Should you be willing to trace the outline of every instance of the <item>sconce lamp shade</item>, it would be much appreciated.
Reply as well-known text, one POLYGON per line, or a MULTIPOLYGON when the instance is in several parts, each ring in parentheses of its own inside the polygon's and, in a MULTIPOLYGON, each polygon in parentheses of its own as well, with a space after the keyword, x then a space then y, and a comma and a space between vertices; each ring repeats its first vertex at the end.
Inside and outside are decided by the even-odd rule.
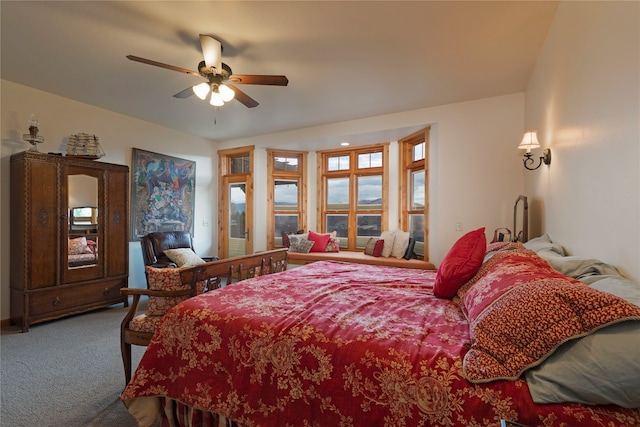
POLYGON ((535 170, 539 168, 542 164, 549 165, 551 161, 551 154, 550 149, 546 149, 543 151, 543 155, 539 158, 538 165, 533 167, 535 161, 531 152, 532 149, 535 149, 540 147, 537 137, 536 131, 527 131, 518 147, 520 149, 527 149, 526 153, 524 154, 523 161, 524 167, 528 170, 535 170))
POLYGON ((518 147, 520 149, 526 149, 528 153, 532 150, 540 147, 537 137, 537 131, 527 131, 524 135, 522 140, 518 147))

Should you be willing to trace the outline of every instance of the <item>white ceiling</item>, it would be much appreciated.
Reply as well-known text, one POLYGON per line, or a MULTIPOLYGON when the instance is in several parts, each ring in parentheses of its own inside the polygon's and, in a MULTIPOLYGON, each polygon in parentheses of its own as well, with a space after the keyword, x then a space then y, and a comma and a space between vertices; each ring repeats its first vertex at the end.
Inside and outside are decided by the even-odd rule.
POLYGON ((1 1, 1 78, 167 127, 221 141, 524 91, 559 2, 527 1, 279 1, 1 1), (125 56, 130 54, 193 70, 202 59, 198 34, 210 34, 223 43, 223 60, 237 74, 285 74, 290 81, 287 87, 244 85, 237 86, 261 104, 251 110, 234 100, 218 109, 197 98, 175 99, 172 95, 205 79, 127 60, 125 56))

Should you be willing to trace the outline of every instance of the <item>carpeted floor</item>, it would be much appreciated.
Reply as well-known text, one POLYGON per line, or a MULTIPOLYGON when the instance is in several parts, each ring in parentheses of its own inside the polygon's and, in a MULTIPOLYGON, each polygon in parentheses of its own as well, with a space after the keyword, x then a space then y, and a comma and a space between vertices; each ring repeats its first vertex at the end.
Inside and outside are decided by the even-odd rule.
MULTIPOLYGON (((0 425, 15 427, 61 427, 135 427, 136 423, 118 397, 125 386, 119 339, 119 327, 127 309, 120 304, 109 308, 54 321, 31 326, 28 333, 22 333, 19 326, 2 328, 0 343, 0 378, 1 400, 0 425)), ((133 346, 133 370, 144 352, 144 347, 133 346)))

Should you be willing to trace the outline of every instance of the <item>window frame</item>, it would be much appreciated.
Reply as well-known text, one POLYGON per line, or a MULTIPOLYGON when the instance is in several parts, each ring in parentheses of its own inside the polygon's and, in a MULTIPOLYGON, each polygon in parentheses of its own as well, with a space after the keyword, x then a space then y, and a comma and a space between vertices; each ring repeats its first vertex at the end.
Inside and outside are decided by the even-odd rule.
MULTIPOLYGON (((230 149, 219 150, 217 153, 218 157, 218 196, 219 200, 218 207, 218 254, 223 258, 228 256, 229 248, 229 240, 225 232, 226 228, 225 226, 226 212, 230 203, 227 191, 227 184, 235 182, 244 182, 246 185, 247 196, 246 201, 246 209, 245 224, 250 231, 250 237, 254 232, 253 207, 254 163, 254 156, 255 146, 251 145, 250 146, 238 147, 230 149), (232 161, 240 157, 246 158, 246 163, 244 160, 242 173, 232 173, 232 161), (244 167, 245 163, 248 168, 244 167)), ((245 253, 249 253, 253 252, 253 238, 248 238, 245 242, 245 253)))
POLYGON ((324 233, 334 231, 326 229, 326 218, 330 215, 348 215, 348 232, 346 245, 343 238, 340 243, 340 249, 354 251, 363 251, 365 242, 359 247, 357 240, 357 218, 362 215, 379 215, 381 231, 388 229, 388 192, 389 172, 388 168, 389 162, 389 142, 329 150, 317 151, 317 196, 318 204, 317 208, 316 229, 324 233), (382 201, 380 209, 358 209, 358 178, 364 176, 382 176, 382 201), (330 210, 327 206, 327 181, 331 178, 349 178, 349 210, 330 210), (362 168, 358 167, 358 154, 382 153, 382 166, 362 168), (329 157, 343 157, 349 155, 349 168, 341 170, 329 170, 329 157))
POLYGON ((298 225, 299 229, 307 230, 307 189, 306 176, 308 153, 304 151, 281 150, 275 149, 267 149, 267 209, 269 214, 267 218, 267 249, 274 249, 282 246, 281 236, 275 236, 275 219, 277 214, 298 215, 298 225), (279 180, 297 181, 298 189, 298 209, 278 211, 275 205, 275 183, 279 180), (298 171, 286 171, 278 170, 274 167, 275 157, 298 158, 298 171))
POLYGON ((409 230, 409 216, 416 214, 424 214, 424 254, 421 259, 429 260, 429 247, 428 243, 429 229, 429 168, 430 126, 405 137, 398 141, 399 147, 399 166, 400 190, 399 194, 400 218, 400 227, 404 230, 409 230), (424 205, 422 210, 416 209, 411 209, 410 202, 410 197, 412 190, 412 186, 411 177, 412 173, 420 170, 424 170, 424 205), (424 159, 413 161, 413 148, 417 145, 424 142, 424 159))

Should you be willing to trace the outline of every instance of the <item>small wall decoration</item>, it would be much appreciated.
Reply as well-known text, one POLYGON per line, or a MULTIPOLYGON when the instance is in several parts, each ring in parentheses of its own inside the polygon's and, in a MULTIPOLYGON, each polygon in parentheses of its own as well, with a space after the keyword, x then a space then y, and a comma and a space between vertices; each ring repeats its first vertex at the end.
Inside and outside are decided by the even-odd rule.
POLYGON ((132 171, 132 179, 131 240, 138 240, 142 236, 151 232, 162 231, 187 231, 193 236, 195 199, 195 161, 186 160, 166 155, 133 148, 132 171))

